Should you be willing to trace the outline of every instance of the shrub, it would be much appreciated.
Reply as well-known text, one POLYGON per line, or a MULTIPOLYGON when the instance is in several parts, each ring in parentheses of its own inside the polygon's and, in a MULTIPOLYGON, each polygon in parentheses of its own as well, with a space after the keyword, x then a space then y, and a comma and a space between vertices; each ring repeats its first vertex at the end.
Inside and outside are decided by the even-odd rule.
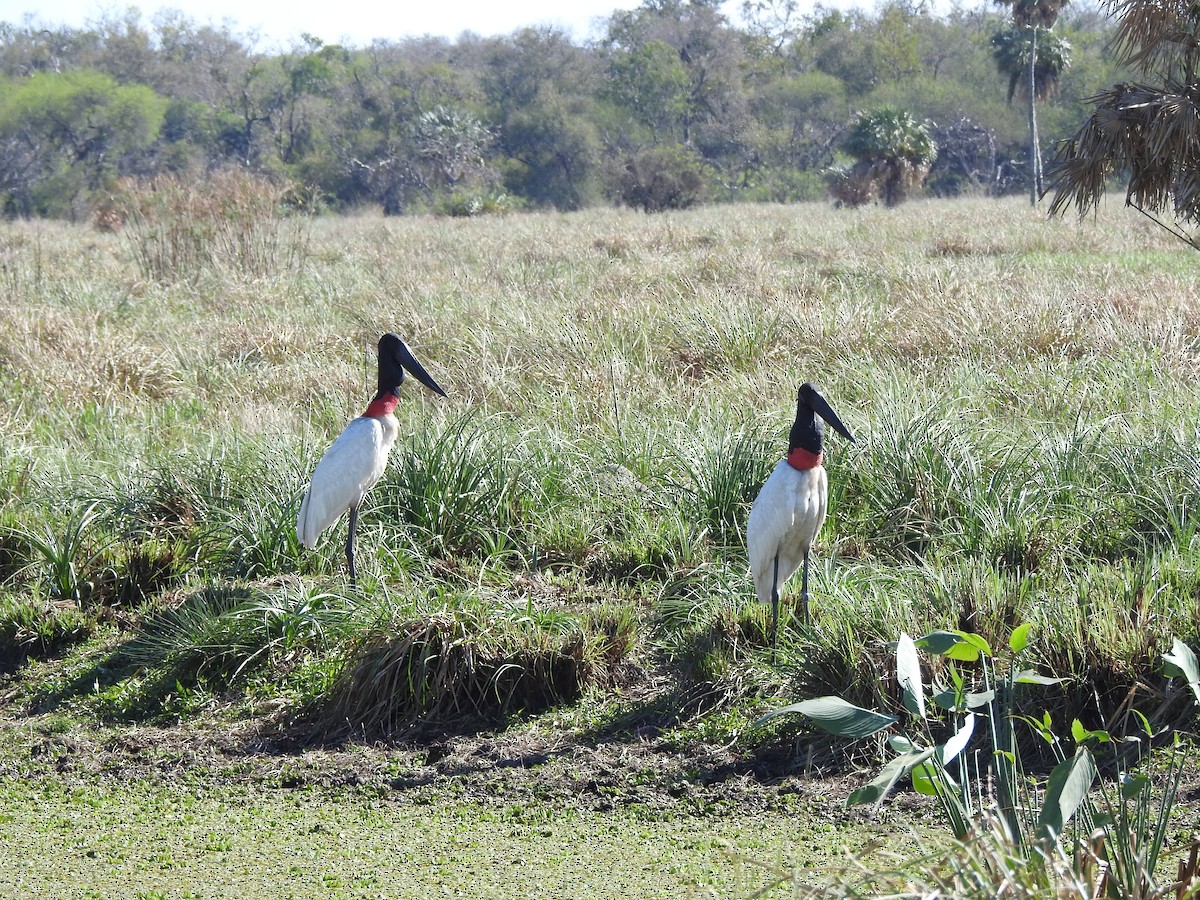
POLYGON ((605 682, 632 647, 636 619, 619 611, 580 617, 516 608, 494 607, 490 609, 444 609, 429 615, 409 613, 400 620, 363 633, 348 652, 345 669, 316 714, 318 729, 327 736, 355 735, 385 737, 411 731, 432 723, 451 725, 491 722, 514 712, 530 713, 578 700, 589 686, 605 682))
POLYGON ((705 186, 699 156, 681 145, 650 148, 633 154, 627 159, 618 183, 619 200, 626 205, 639 208, 648 213, 672 209, 687 209, 704 198, 705 186))

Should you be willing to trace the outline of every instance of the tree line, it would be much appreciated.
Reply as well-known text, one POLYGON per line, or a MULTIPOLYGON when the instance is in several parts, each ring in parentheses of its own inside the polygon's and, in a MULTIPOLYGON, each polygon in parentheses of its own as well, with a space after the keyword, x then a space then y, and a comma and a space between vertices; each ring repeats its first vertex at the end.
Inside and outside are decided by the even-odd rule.
MULTIPOLYGON (((794 0, 745 0, 738 22, 722 14, 718 0, 646 0, 638 9, 613 13, 597 40, 579 44, 554 27, 524 29, 505 36, 376 40, 366 47, 341 46, 308 34, 287 50, 258 50, 256 38, 167 11, 146 20, 135 7, 82 28, 50 27, 33 17, 0 24, 0 197, 7 216, 85 217, 123 179, 200 176, 230 166, 293 184, 311 207, 341 211, 371 204, 390 214, 426 211, 463 215, 514 208, 576 209, 599 203, 624 203, 649 210, 734 200, 783 202, 824 198, 852 163, 865 123, 912 122, 925 137, 924 190, 939 195, 1021 192, 1034 169, 1022 94, 1029 57, 1005 7, 956 8, 940 17, 913 0, 886 0, 872 12, 823 8, 801 16, 794 0)), ((1107 50, 1112 28, 1096 8, 1075 4, 1039 40, 1038 72, 1039 124, 1044 154, 1072 135, 1091 109, 1085 101, 1128 76, 1107 50)))

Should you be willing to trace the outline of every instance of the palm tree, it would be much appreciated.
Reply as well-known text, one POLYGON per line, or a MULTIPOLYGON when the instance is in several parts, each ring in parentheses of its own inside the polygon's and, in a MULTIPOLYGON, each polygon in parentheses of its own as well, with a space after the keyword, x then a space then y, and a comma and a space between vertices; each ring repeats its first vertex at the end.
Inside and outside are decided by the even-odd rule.
POLYGON ((835 171, 830 186, 831 192, 837 200, 848 205, 857 206, 882 198, 886 206, 893 207, 905 201, 911 192, 923 183, 936 156, 936 145, 926 124, 919 123, 906 111, 890 107, 882 107, 859 115, 843 146, 844 150, 857 160, 853 167, 845 171, 835 171))
MULTIPOLYGON (((1009 76, 1008 99, 1010 103, 1019 92, 1023 97, 1030 91, 1028 78, 1030 41, 1026 33, 1013 27, 994 34, 991 40, 993 58, 1001 72, 1009 76)), ((1053 32, 1045 32, 1037 42, 1034 72, 1034 93, 1037 100, 1045 100, 1056 91, 1061 74, 1071 65, 1071 43, 1053 32)))
POLYGON ((1119 60, 1141 71, 1149 81, 1116 85, 1092 98, 1096 108, 1074 137, 1059 146, 1053 172, 1055 194, 1050 213, 1057 214, 1073 203, 1082 215, 1096 206, 1104 193, 1108 175, 1127 172, 1126 204, 1139 210, 1198 250, 1198 240, 1161 221, 1157 215, 1173 204, 1175 215, 1185 223, 1200 224, 1200 7, 1188 0, 1124 0, 1113 7, 1121 16, 1111 44, 1119 60))
MULTIPOLYGON (((1048 31, 1054 25, 1062 9, 1071 0, 994 0, 999 5, 1008 7, 1011 11, 1014 30, 1028 34, 1029 51, 1026 60, 1025 92, 1030 100, 1028 113, 1031 169, 1031 204, 1035 206, 1043 190, 1043 180, 1036 114, 1039 53, 1038 48, 1038 29, 1048 31)), ((1010 101, 1012 94, 1012 88, 1010 83, 1010 101)))

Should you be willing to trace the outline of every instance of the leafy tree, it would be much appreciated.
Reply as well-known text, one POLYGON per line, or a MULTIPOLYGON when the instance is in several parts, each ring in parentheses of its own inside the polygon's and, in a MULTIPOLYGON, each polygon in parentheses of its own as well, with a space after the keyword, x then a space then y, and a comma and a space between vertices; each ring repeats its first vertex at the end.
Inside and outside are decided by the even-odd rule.
MULTIPOLYGON (((434 122, 420 123, 427 112, 434 111, 435 119, 461 117, 460 122, 479 122, 471 110, 477 100, 444 62, 445 46, 437 42, 419 42, 403 46, 376 46, 354 55, 348 79, 338 84, 331 95, 330 150, 336 162, 330 178, 322 183, 334 204, 343 207, 363 202, 378 203, 386 215, 402 214, 412 205, 432 198, 438 187, 430 183, 431 170, 450 163, 447 149, 432 151, 436 142, 434 122), (430 156, 422 166, 418 142, 426 137, 425 151, 430 156)), ((470 142, 478 143, 472 124, 470 142)))
MULTIPOLYGON (((1028 33, 1014 28, 1008 28, 993 35, 991 42, 995 61, 1000 72, 1009 76, 1008 97, 1009 103, 1018 94, 1027 97, 1030 89, 1029 68, 1031 44, 1028 33)), ((1071 63, 1071 45, 1067 40, 1048 30, 1037 42, 1032 81, 1035 100, 1043 101, 1052 94, 1057 87, 1061 76, 1071 63)))
POLYGON ((749 193, 759 198, 780 202, 802 199, 817 199, 824 195, 824 180, 816 174, 833 164, 838 144, 844 135, 851 112, 845 84, 837 77, 814 71, 771 79, 762 84, 750 97, 750 115, 755 126, 746 131, 752 152, 759 161, 757 189, 749 193))
POLYGON ((916 76, 924 71, 924 65, 920 55, 921 47, 921 36, 913 27, 916 17, 909 6, 896 2, 892 2, 883 6, 871 32, 873 36, 867 46, 868 57, 867 64, 875 74, 875 80, 891 82, 916 76))
POLYGON ((650 129, 655 141, 664 138, 682 139, 689 116, 691 97, 688 72, 676 49, 661 40, 651 40, 635 48, 616 54, 612 60, 606 94, 638 123, 650 129))
POLYGON ((811 60, 811 66, 822 72, 835 76, 845 84, 851 96, 862 96, 869 92, 879 80, 871 64, 867 48, 870 33, 869 20, 861 10, 842 12, 818 7, 819 16, 805 32, 798 49, 804 57, 811 60))
POLYGON ((327 117, 332 88, 340 78, 340 70, 349 63, 349 53, 339 45, 326 45, 313 35, 302 36, 303 46, 297 53, 283 55, 278 59, 283 72, 282 93, 273 122, 274 140, 280 160, 289 165, 299 165, 305 156, 317 152, 317 144, 324 143, 321 131, 327 117))
POLYGON ((856 160, 850 171, 836 173, 831 188, 836 198, 847 205, 856 206, 882 198, 886 206, 893 207, 905 201, 914 189, 922 184, 936 155, 936 148, 927 125, 917 122, 908 111, 885 107, 859 115, 842 148, 856 160))
POLYGON ((539 205, 576 210, 591 199, 600 141, 590 121, 595 105, 595 85, 600 81, 596 60, 571 43, 563 32, 553 29, 526 29, 507 39, 489 42, 485 52, 485 67, 479 79, 491 108, 497 137, 496 146, 504 158, 500 161, 507 189, 539 205))
MULTIPOLYGON (((744 24, 731 25, 717 0, 643 0, 641 7, 613 14, 602 42, 578 46, 555 29, 529 29, 506 37, 377 41, 364 48, 327 45, 315 35, 282 52, 260 50, 255 36, 192 22, 178 12, 158 12, 147 24, 134 9, 108 14, 84 29, 46 27, 30 14, 19 24, 0 22, 0 79, 9 79, 0 106, 13 124, 12 94, 32 78, 103 75, 116 87, 148 89, 166 104, 156 138, 131 129, 132 152, 110 136, 86 147, 78 132, 50 133, 48 126, 0 131, 0 177, 13 211, 66 214, 112 173, 174 173, 191 177, 230 164, 303 182, 329 208, 377 202, 389 213, 444 206, 447 198, 501 188, 517 202, 568 209, 619 196, 631 176, 628 161, 653 162, 648 150, 685 148, 709 200, 816 198, 856 110, 892 107, 937 125, 937 141, 951 151, 929 176, 941 191, 1004 187, 1007 161, 1025 155, 1026 118, 993 89, 997 70, 990 39, 1004 16, 956 7, 942 19, 914 0, 885 0, 872 11, 838 12, 819 6, 810 14, 795 0, 744 0, 744 24)), ((1068 136, 1078 124, 1072 106, 1125 77, 1103 54, 1110 25, 1094 12, 1071 10, 1054 27, 1072 42, 1074 62, 1059 80, 1060 90, 1037 105, 1037 124, 1050 140, 1068 136)), ((1044 48, 1048 32, 1042 27, 1034 36, 1044 48)))
POLYGON ((26 79, 10 83, 0 95, 0 145, 8 154, 0 163, 0 168, 13 170, 8 179, 6 205, 19 214, 78 214, 77 204, 104 187, 115 177, 150 171, 152 149, 159 136, 167 101, 141 85, 122 86, 109 76, 93 71, 81 70, 66 74, 38 73, 26 79))
POLYGON ((751 34, 769 40, 773 54, 782 56, 785 47, 797 38, 801 25, 798 0, 742 0, 741 7, 742 18, 747 24, 751 34))
MULTIPOLYGON (((663 127, 667 122, 656 122, 650 140, 668 146, 678 144, 699 152, 712 179, 711 187, 735 195, 751 183, 760 164, 748 135, 751 125, 748 88, 744 74, 753 65, 746 52, 748 42, 730 27, 716 0, 649 0, 635 10, 617 13, 611 18, 606 38, 600 47, 610 60, 610 70, 618 79, 637 68, 649 70, 648 91, 611 90, 610 95, 634 100, 641 108, 657 100, 648 94, 659 93, 669 100, 670 129, 663 127)), ((618 132, 608 136, 610 151, 622 160, 644 149, 645 140, 631 139, 627 133, 618 132)))

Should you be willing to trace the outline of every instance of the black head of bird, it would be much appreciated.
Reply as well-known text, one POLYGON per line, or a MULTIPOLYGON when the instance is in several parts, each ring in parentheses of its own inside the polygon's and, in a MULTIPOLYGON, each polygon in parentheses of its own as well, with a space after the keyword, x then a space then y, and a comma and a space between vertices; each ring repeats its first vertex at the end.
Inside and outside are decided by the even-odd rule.
POLYGON ((406 371, 427 388, 442 396, 447 394, 426 371, 421 364, 413 355, 406 342, 395 333, 387 333, 380 338, 378 346, 378 389, 381 394, 387 392, 397 395, 399 387, 404 381, 406 371))
POLYGON ((823 396, 813 384, 806 382, 798 388, 796 417, 789 436, 789 451, 801 448, 818 455, 823 451, 824 429, 822 421, 827 422, 840 434, 848 440, 854 443, 854 438, 823 396))

